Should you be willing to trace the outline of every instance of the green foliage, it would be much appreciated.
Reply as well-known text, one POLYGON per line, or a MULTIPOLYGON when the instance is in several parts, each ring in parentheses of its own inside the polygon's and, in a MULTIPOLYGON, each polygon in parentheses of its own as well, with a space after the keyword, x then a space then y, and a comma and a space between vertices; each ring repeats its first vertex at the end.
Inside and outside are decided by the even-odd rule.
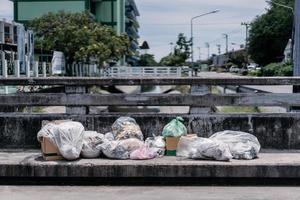
POLYGON ((293 68, 291 64, 273 63, 270 64, 266 66, 262 69, 262 75, 265 76, 293 76, 293 68))
POLYGON ((174 48, 174 52, 165 57, 161 59, 160 64, 160 65, 167 66, 181 66, 185 64, 186 60, 190 57, 191 53, 190 48, 191 43, 190 42, 184 35, 185 34, 181 33, 178 35, 178 39, 176 43, 176 47, 174 48))
POLYGON ((154 55, 150 54, 143 54, 145 55, 141 55, 140 58, 139 65, 142 66, 156 66, 158 65, 154 58, 154 55))
POLYGON ((106 61, 115 61, 124 55, 129 53, 129 38, 125 35, 118 36, 110 27, 103 26, 95 21, 92 15, 88 12, 78 13, 69 13, 61 11, 57 13, 49 13, 28 23, 29 27, 35 31, 36 47, 51 51, 51 50, 62 51, 65 55, 68 63, 87 61, 92 58, 96 59, 101 64, 106 61))
POLYGON ((248 60, 246 51, 237 51, 233 53, 231 53, 229 54, 229 58, 228 62, 233 64, 234 65, 238 66, 240 68, 247 66, 248 60))
POLYGON ((250 71, 248 74, 249 76, 262 77, 263 76, 262 71, 261 69, 257 69, 257 70, 250 71))
MULTIPOLYGON (((270 7, 267 11, 267 13, 257 17, 251 24, 251 27, 249 37, 249 53, 254 61, 260 65, 266 65, 273 62, 280 62, 284 58, 283 53, 285 48, 288 41, 292 36, 293 18, 293 12, 289 9, 281 7, 271 3, 270 7)), ((294 7, 294 0, 276 0, 276 2, 289 6, 294 7)))

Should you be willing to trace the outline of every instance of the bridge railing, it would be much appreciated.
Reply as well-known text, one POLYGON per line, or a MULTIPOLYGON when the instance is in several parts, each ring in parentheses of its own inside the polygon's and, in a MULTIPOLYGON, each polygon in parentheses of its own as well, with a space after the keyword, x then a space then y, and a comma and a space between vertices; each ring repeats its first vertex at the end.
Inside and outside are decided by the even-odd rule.
POLYGON ((208 78, 204 77, 198 78, 172 78, 168 77, 146 78, 139 78, 135 77, 125 78, 90 78, 50 77, 48 78, 0 78, 0 86, 63 86, 66 90, 62 93, 20 93, 4 95, 0 95, 0 106, 67 106, 67 113, 74 114, 89 114, 88 106, 191 106, 191 114, 205 113, 209 113, 213 112, 212 107, 219 106, 278 106, 283 107, 296 106, 300 106, 300 94, 276 93, 248 93, 226 94, 211 94, 210 86, 243 85, 272 85, 276 88, 276 85, 300 85, 300 77, 278 78, 208 78), (100 94, 90 93, 88 89, 93 86, 118 86, 123 85, 129 86, 136 85, 186 85, 191 86, 191 90, 189 94, 100 94))
POLYGON ((181 77, 182 75, 182 71, 181 67, 162 67, 153 66, 149 67, 112 67, 107 69, 107 73, 105 75, 108 77, 156 77, 181 77))
POLYGON ((36 93, 19 93, 0 95, 0 143, 1 148, 34 148, 38 147, 36 136, 44 121, 71 119, 82 123, 87 130, 94 130, 100 133, 106 133, 111 131, 111 126, 118 117, 124 115, 133 117, 141 127, 143 134, 147 137, 160 134, 164 126, 178 115, 182 116, 189 133, 195 133, 202 137, 208 137, 216 132, 226 130, 233 130, 249 132, 257 136, 263 148, 284 149, 300 149, 300 112, 282 113, 214 113, 212 107, 219 106, 293 106, 300 107, 300 94, 250 93, 223 94, 211 93, 210 87, 222 85, 271 85, 275 87, 279 85, 300 85, 300 77, 288 78, 209 78, 205 77, 189 78, 158 77, 154 78, 145 77, 141 78, 136 77, 122 78, 69 78, 65 77, 33 78, 9 78, 0 78, 0 86, 22 86, 45 89, 36 93), (181 94, 98 94, 95 85, 103 89, 123 85, 129 86, 136 85, 187 85, 191 88, 189 93, 181 94), (128 106, 131 110, 131 106, 190 106, 190 114, 171 113, 167 114, 157 113, 144 113, 137 109, 138 113, 103 113, 91 114, 95 106, 128 106), (35 105, 39 109, 44 106, 65 106, 66 113, 54 113, 42 114, 42 112, 35 112, 35 105), (64 88, 55 94, 47 89, 64 88), (27 112, 23 113, 24 107, 27 112), (6 107, 10 109, 1 109, 6 107))

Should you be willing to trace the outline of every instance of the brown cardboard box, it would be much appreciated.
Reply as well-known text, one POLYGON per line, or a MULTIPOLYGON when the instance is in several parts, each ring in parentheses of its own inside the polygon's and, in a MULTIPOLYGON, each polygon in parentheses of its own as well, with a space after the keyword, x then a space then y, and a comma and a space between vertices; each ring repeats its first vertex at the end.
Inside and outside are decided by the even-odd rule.
POLYGON ((43 137, 41 141, 41 149, 44 160, 49 161, 63 160, 64 159, 61 155, 58 149, 48 138, 44 137, 43 137))
POLYGON ((176 150, 177 148, 178 142, 179 144, 180 137, 166 137, 166 149, 169 150, 176 150))

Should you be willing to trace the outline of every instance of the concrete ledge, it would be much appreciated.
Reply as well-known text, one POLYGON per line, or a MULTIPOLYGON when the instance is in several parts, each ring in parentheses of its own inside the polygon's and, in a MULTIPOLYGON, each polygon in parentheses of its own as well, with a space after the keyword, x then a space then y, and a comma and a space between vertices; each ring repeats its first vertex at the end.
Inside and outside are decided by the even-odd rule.
MULTIPOLYGON (((300 113, 286 113, 284 114, 213 114, 181 115, 185 120, 185 124, 188 128, 190 133, 196 133, 202 137, 208 137, 217 131, 230 130, 238 130, 252 133, 257 136, 263 148, 268 149, 300 149, 300 113)), ((72 119, 83 123, 87 130, 94 130, 103 133, 111 131, 111 126, 116 119, 121 115, 119 114, 85 115, 48 114, 17 114, 13 113, 9 114, 0 114, 0 148, 40 148, 36 138, 37 133, 40 129, 43 120, 72 119)), ((161 134, 163 128, 169 121, 178 115, 154 114, 122 114, 135 118, 141 127, 145 137, 161 134)))
POLYGON ((63 161, 43 161, 39 152, 34 151, 32 152, 0 152, 0 178, 10 177, 30 178, 121 178, 300 178, 300 154, 287 152, 265 153, 261 153, 259 159, 247 161, 234 160, 230 162, 202 161, 198 161, 185 159, 181 159, 174 157, 166 157, 158 159, 143 161, 96 159, 81 159, 73 162, 63 161))

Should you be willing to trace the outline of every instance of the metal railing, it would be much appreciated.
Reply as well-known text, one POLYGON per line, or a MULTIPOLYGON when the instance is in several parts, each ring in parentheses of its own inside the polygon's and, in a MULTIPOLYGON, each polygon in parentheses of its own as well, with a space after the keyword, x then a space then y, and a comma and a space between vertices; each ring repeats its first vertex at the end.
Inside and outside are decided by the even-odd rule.
POLYGON ((110 77, 180 77, 182 76, 182 72, 181 67, 158 67, 155 66, 151 67, 112 67, 107 69, 107 74, 106 72, 105 76, 110 77))

